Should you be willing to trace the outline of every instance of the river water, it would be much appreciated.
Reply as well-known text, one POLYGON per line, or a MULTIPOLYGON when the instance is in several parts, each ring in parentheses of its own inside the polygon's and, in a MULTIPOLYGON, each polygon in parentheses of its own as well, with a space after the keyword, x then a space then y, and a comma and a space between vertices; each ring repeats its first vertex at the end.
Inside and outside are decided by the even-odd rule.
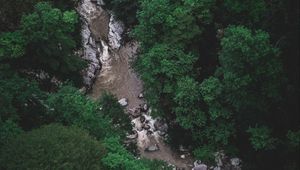
MULTIPOLYGON (((90 64, 83 74, 84 76, 85 85, 91 87, 89 95, 94 99, 99 98, 103 92, 107 91, 115 95, 119 99, 124 98, 128 99, 128 104, 125 109, 127 113, 145 103, 144 99, 138 97, 139 94, 143 92, 143 84, 130 65, 131 61, 135 59, 139 44, 133 41, 122 44, 121 41, 121 36, 124 31, 124 26, 120 22, 115 20, 109 13, 89 0, 82 0, 82 2, 77 9, 81 16, 83 23, 82 29, 83 49, 83 58, 87 60, 90 64)), ((155 131, 153 125, 155 121, 148 112, 143 114, 151 128, 147 130, 141 128, 141 124, 140 117, 131 120, 134 124, 133 130, 135 130, 137 134, 137 146, 141 156, 146 158, 163 160, 170 164, 174 165, 179 168, 191 169, 190 167, 191 161, 188 156, 184 159, 180 158, 180 155, 172 151, 168 145, 163 142, 163 138, 155 131), (154 152, 146 152, 145 149, 151 145, 155 145, 159 147, 159 150, 154 152), (149 130, 154 131, 152 135, 146 134, 149 130)))

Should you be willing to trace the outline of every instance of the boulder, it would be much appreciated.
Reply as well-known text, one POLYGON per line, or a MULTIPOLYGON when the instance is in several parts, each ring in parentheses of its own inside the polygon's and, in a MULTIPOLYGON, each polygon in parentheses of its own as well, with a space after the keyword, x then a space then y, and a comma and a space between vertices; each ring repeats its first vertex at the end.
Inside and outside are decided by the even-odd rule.
POLYGON ((143 123, 144 123, 146 119, 145 116, 141 115, 143 116, 140 116, 140 122, 143 123))
POLYGON ((133 131, 133 134, 131 134, 127 136, 125 136, 129 139, 135 139, 139 136, 138 135, 137 131, 133 131))
POLYGON ((148 105, 146 104, 144 104, 142 108, 143 113, 144 112, 147 112, 148 110, 148 105))
POLYGON ((158 151, 159 149, 158 145, 156 143, 155 145, 151 145, 146 148, 145 151, 150 152, 158 151))
POLYGON ((161 136, 165 136, 166 134, 166 132, 162 131, 158 131, 158 134, 161 136))
POLYGON ((231 160, 230 158, 231 165, 235 167, 239 166, 241 162, 242 161, 238 158, 232 158, 231 160))
POLYGON ((225 155, 223 151, 218 151, 220 152, 216 152, 214 155, 215 157, 215 161, 217 165, 217 166, 222 167, 223 166, 223 162, 225 159, 225 155))
POLYGON ((188 152, 188 149, 181 145, 179 147, 179 151, 182 152, 188 152))
POLYGON ((191 170, 207 170, 207 165, 203 164, 201 164, 196 166, 191 170))
POLYGON ((146 124, 143 124, 143 128, 146 130, 149 130, 151 128, 150 125, 146 124))
POLYGON ((148 129, 147 134, 148 136, 153 134, 153 131, 149 130, 148 129))
POLYGON ((119 103, 122 107, 126 107, 128 104, 128 99, 124 98, 123 98, 118 101, 119 103))
POLYGON ((139 126, 139 127, 136 128, 136 130, 140 132, 141 130, 142 132, 143 128, 139 126))
POLYGON ((162 119, 157 119, 154 124, 155 129, 159 131, 167 133, 165 132, 167 132, 168 126, 162 119))
POLYGON ((195 167, 201 164, 201 160, 197 160, 192 164, 194 164, 194 168, 195 167))

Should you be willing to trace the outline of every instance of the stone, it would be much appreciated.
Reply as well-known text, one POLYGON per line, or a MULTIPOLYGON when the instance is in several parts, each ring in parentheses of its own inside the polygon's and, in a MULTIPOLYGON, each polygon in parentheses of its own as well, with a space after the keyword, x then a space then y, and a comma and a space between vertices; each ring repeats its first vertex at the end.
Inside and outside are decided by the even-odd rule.
POLYGON ((239 166, 241 162, 242 161, 238 158, 232 158, 231 160, 230 158, 231 165, 235 167, 239 166))
POLYGON ((141 116, 141 113, 139 108, 135 108, 130 110, 130 114, 131 114, 133 118, 137 118, 137 117, 141 116))
POLYGON ((221 170, 221 168, 217 166, 216 168, 215 166, 213 170, 221 170))
POLYGON ((135 128, 138 130, 136 131, 140 131, 139 132, 143 130, 143 129, 144 128, 140 127, 135 128))
POLYGON ((146 104, 144 104, 142 108, 143 113, 144 112, 147 112, 148 110, 148 105, 146 104))
POLYGON ((195 167, 201 164, 201 160, 197 160, 192 164, 194 164, 194 168, 195 167))
POLYGON ((128 105, 128 99, 124 98, 123 98, 118 101, 121 106, 124 107, 128 105))
POLYGON ((87 91, 86 87, 83 87, 79 89, 79 92, 85 94, 87 91))
POLYGON ((201 164, 196 166, 191 170, 207 170, 207 165, 203 164, 201 164))
POLYGON ((148 130, 146 134, 148 135, 148 136, 153 134, 153 131, 149 130, 148 130))
POLYGON ((154 128, 159 131, 166 133, 168 128, 168 125, 161 119, 157 119, 154 124, 154 128))
POLYGON ((225 153, 224 155, 223 151, 219 151, 221 152, 217 152, 213 155, 215 156, 215 161, 217 165, 217 166, 222 167, 223 165, 223 161, 225 158, 225 153))
POLYGON ((159 149, 158 145, 156 143, 155 145, 151 145, 146 148, 145 151, 150 152, 158 151, 159 149))
POLYGON ((185 159, 186 158, 184 154, 180 156, 181 159, 185 159))
POLYGON ((126 136, 128 139, 135 139, 139 136, 138 135, 137 131, 133 131, 133 134, 126 136))
POLYGON ((188 152, 188 149, 187 148, 183 148, 185 147, 181 145, 179 147, 179 151, 182 152, 188 152))
POLYGON ((156 132, 161 136, 165 136, 166 134, 166 132, 160 131, 156 132))
POLYGON ((138 98, 142 99, 143 98, 144 98, 143 92, 142 94, 141 92, 138 96, 138 98))
POLYGON ((145 130, 149 130, 151 128, 150 125, 146 124, 144 124, 143 127, 145 130))
POLYGON ((145 116, 141 115, 143 116, 140 116, 140 122, 143 123, 144 123, 146 119, 145 116))

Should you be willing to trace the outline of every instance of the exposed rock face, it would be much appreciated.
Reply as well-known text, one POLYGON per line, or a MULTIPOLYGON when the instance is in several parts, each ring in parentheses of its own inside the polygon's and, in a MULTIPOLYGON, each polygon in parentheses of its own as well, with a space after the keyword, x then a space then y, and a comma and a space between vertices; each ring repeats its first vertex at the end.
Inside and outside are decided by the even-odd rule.
POLYGON ((109 29, 110 27, 108 36, 109 40, 109 46, 113 49, 119 49, 121 46, 121 42, 122 38, 121 36, 124 31, 124 24, 121 22, 117 20, 116 20, 114 16, 111 16, 110 18, 109 27, 109 29))
POLYGON ((88 63, 88 67, 83 71, 83 75, 84 85, 88 88, 90 88, 95 78, 95 76, 100 69, 100 64, 99 58, 100 52, 100 48, 99 44, 96 43, 95 38, 92 34, 90 27, 91 23, 92 25, 91 19, 98 9, 97 8, 91 1, 87 0, 83 0, 80 4, 77 10, 81 16, 82 22, 82 28, 81 35, 82 33, 83 53, 82 58, 86 60, 88 63))
POLYGON ((114 20, 114 19, 109 13, 102 9, 99 5, 103 5, 103 0, 82 0, 82 1, 77 9, 81 17, 82 21, 82 28, 81 35, 82 33, 83 53, 82 58, 88 62, 88 67, 82 72, 83 76, 84 84, 89 91, 97 75, 101 68, 105 73, 105 69, 109 69, 111 64, 111 58, 109 53, 110 49, 109 45, 113 49, 118 49, 121 45, 121 35, 124 29, 122 24, 114 20))

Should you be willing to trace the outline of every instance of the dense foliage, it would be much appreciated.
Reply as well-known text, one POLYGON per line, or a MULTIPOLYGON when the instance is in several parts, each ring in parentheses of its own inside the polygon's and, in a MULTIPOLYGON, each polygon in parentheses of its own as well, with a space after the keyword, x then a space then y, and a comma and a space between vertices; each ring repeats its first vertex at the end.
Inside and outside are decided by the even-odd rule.
MULTIPOLYGON (((168 140, 174 148, 184 145, 192 149, 193 157, 209 163, 214 160, 214 153, 222 150, 229 156, 240 157, 243 161, 243 169, 285 169, 294 170, 299 169, 300 130, 299 117, 299 8, 299 1, 289 0, 113 0, 104 0, 106 8, 110 10, 131 29, 130 36, 140 42, 140 50, 134 65, 144 83, 146 98, 152 108, 153 115, 163 117, 169 124, 168 140)), ((79 17, 74 9, 80 0, 51 0, 47 2, 40 0, 0 0, 0 165, 0 169, 74 169, 78 168, 103 169, 149 170, 168 169, 162 162, 138 159, 124 147, 122 142, 131 125, 128 118, 114 96, 106 94, 96 101, 88 98, 75 87, 81 85, 80 71, 87 65, 75 52, 81 45, 79 29, 81 29, 79 17), (54 85, 50 80, 54 78, 62 82, 54 85), (46 77, 47 81, 40 81, 40 77, 46 77)))

